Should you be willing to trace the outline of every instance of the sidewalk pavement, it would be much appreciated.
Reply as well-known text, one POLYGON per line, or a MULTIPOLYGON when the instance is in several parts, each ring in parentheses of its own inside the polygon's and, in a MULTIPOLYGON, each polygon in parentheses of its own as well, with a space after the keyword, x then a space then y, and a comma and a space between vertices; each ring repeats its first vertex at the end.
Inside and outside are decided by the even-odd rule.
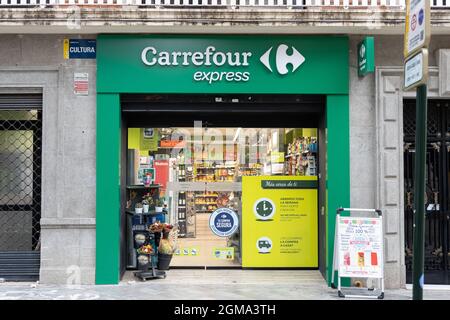
MULTIPOLYGON (((207 300, 211 299, 234 300, 338 300, 337 291, 328 287, 318 271, 256 270, 188 270, 175 269, 167 272, 167 278, 143 282, 135 278, 131 272, 127 272, 119 285, 85 285, 81 286, 73 285, 44 285, 33 283, 10 282, 0 283, 0 300, 123 300, 139 300, 154 299, 177 300, 207 300)), ((437 287, 437 289, 424 290, 424 299, 433 300, 450 300, 450 287, 437 287)), ((409 289, 388 290, 385 293, 385 300, 410 300, 413 292, 409 289)))

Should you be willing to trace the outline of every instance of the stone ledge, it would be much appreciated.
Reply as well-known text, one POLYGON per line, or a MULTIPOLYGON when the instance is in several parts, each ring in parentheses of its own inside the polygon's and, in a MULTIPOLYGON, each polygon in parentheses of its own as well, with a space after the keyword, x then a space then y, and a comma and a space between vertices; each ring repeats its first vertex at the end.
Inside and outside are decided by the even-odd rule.
MULTIPOLYGON (((322 27, 321 32, 336 33, 341 31, 334 28, 341 27, 349 33, 357 33, 363 30, 374 34, 381 33, 403 34, 404 10, 379 8, 374 10, 364 9, 347 9, 334 7, 281 9, 277 8, 239 8, 235 9, 225 8, 158 8, 123 6, 113 7, 69 7, 37 8, 7 8, 0 10, 0 25, 5 32, 14 32, 5 28, 23 28, 25 33, 32 27, 58 28, 71 32, 85 33, 118 32, 124 27, 126 32, 138 31, 143 27, 162 28, 153 30, 145 29, 149 32, 180 32, 179 30, 188 29, 181 32, 196 32, 188 28, 195 27, 204 30, 204 26, 215 27, 268 27, 297 27, 301 26, 305 29, 296 32, 313 32, 307 28, 322 27), (362 29, 351 30, 356 27, 362 29)), ((447 33, 450 29, 450 10, 432 10, 432 21, 433 33, 447 33)), ((285 32, 295 32, 288 30, 285 32)))
POLYGON ((42 218, 40 224, 42 229, 96 229, 96 218, 78 218, 80 219, 74 218, 42 218))

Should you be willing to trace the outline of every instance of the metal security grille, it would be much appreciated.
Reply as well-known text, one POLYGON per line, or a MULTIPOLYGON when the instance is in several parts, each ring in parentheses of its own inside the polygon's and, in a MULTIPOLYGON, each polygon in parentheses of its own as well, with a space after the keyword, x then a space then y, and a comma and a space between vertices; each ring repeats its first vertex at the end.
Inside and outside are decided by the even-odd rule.
POLYGON ((42 112, 40 108, 26 109, 19 104, 11 103, 5 103, 5 97, 0 97, 0 278, 19 280, 38 278, 39 272, 40 228, 41 206, 41 153, 42 131, 42 112), (2 107, 2 102, 10 108, 2 107))
MULTIPOLYGON (((426 167, 426 192, 425 231, 425 283, 432 284, 450 283, 450 210, 450 102, 430 100, 428 104, 427 124, 428 128, 426 167)), ((410 282, 412 269, 413 245, 414 201, 414 165, 415 143, 415 100, 406 100, 404 104, 404 167, 405 211, 405 260, 407 272, 407 281, 410 282)))

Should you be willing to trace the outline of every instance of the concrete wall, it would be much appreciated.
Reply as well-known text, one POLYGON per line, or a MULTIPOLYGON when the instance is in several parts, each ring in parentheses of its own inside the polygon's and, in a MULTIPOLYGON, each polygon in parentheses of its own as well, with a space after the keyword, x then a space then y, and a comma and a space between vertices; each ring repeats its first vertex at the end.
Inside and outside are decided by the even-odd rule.
POLYGON ((45 283, 78 283, 93 284, 95 280, 95 177, 96 172, 95 161, 96 146, 95 141, 96 115, 96 60, 63 60, 63 36, 39 35, 0 35, 0 92, 14 92, 20 87, 24 91, 43 92, 44 103, 43 108, 43 149, 41 243, 41 271, 40 282, 45 283), (89 96, 76 96, 73 91, 74 72, 89 72, 89 96))
MULTIPOLYGON (((403 97, 413 96, 413 93, 404 93, 402 89, 403 41, 403 36, 375 36, 375 60, 377 72, 359 79, 357 75, 357 44, 364 36, 351 36, 350 41, 350 117, 351 207, 381 208, 384 212, 385 240, 385 272, 386 286, 392 288, 403 287, 405 283, 404 248, 403 159, 403 97)), ((439 73, 447 74, 438 70, 439 55, 444 56, 442 48, 449 48, 450 37, 440 36, 433 36, 429 51, 430 79, 428 88, 430 97, 444 97, 439 92, 439 73)), ((448 86, 447 77, 442 77, 440 87, 448 86)))

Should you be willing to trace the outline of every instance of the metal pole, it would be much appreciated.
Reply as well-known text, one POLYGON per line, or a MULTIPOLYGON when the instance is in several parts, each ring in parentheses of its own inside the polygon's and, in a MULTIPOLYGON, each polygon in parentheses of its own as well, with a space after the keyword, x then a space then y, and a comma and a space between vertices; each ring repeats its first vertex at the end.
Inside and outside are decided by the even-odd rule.
POLYGON ((424 269, 424 242, 425 226, 424 222, 425 216, 425 181, 426 159, 427 125, 427 87, 424 83, 417 88, 416 103, 416 140, 415 163, 415 184, 414 188, 415 202, 413 251, 413 300, 423 300, 424 269))

